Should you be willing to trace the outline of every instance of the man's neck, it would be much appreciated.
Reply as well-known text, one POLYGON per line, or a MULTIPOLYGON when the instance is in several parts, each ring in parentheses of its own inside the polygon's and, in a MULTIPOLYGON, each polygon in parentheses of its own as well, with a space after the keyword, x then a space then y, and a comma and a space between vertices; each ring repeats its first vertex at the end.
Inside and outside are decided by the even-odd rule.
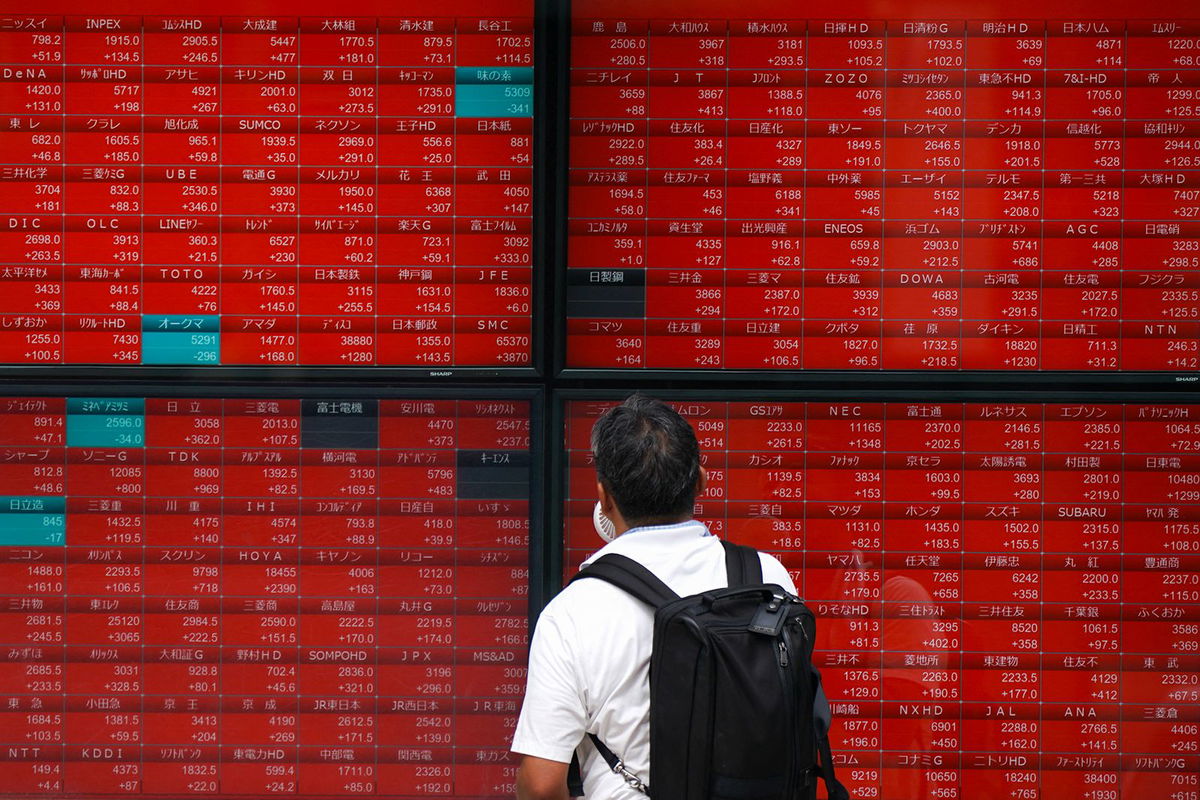
POLYGON ((657 517, 645 518, 634 521, 628 521, 626 530, 642 528, 672 526, 694 521, 694 519, 689 513, 678 517, 657 517))

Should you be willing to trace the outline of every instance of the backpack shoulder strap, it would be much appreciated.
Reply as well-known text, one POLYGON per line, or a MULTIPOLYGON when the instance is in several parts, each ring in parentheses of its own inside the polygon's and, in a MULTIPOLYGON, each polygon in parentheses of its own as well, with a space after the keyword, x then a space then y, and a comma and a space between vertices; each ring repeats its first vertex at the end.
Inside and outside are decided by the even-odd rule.
POLYGON ((733 588, 748 585, 759 584, 763 582, 761 563, 757 551, 751 547, 736 544, 727 540, 720 540, 725 552, 728 587, 733 588))
MULTIPOLYGON (((618 757, 592 732, 587 735, 612 772, 622 778, 628 786, 650 797, 650 787, 643 782, 637 775, 630 771, 618 757)), ((585 797, 578 751, 576 751, 569 766, 567 781, 569 797, 574 798, 580 798, 585 797)), ((850 800, 846 798, 835 798, 835 800, 850 800)))
POLYGON ((601 579, 623 590, 634 597, 657 609, 680 597, 649 570, 634 560, 619 554, 611 553, 605 555, 581 569, 570 582, 589 577, 601 579))
POLYGON ((572 753, 572 760, 569 766, 567 779, 568 793, 571 798, 580 798, 585 796, 578 751, 572 753))

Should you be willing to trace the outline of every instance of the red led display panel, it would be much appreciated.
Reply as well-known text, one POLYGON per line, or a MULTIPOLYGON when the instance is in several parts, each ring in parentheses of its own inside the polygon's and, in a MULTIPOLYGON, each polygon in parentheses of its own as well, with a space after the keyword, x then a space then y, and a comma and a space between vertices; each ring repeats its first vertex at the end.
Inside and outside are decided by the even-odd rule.
POLYGON ((847 3, 787 6, 765 0, 637 3, 630 0, 580 0, 572 4, 566 366, 575 368, 716 369, 1196 371, 1200 364, 1200 18, 1192 2, 1105 2, 1052 7, 1030 1, 847 3))
POLYGON ((524 684, 527 631, 530 402, 510 399, 222 398, 206 397, 11 397, 0 399, 0 740, 0 794, 6 797, 193 796, 232 797, 512 797, 514 768, 507 750, 524 684))
POLYGON ((0 14, 0 328, 0 364, 20 364, 488 367, 529 367, 531 360, 532 0, 454 0, 448 3, 254 3, 144 0, 103 7, 93 3, 10 3, 0 14))
MULTIPOLYGON (((801 595, 818 616, 817 664, 834 711, 832 743, 839 775, 855 799, 932 800, 939 798, 1193 798, 1200 764, 1200 405, 1069 403, 795 402, 760 399, 752 402, 676 401, 675 406, 695 427, 710 481, 695 510, 714 533, 772 552, 787 566, 801 595)), ((567 403, 566 575, 602 544, 592 527, 595 477, 588 444, 592 423, 611 402, 575 401, 567 403)))

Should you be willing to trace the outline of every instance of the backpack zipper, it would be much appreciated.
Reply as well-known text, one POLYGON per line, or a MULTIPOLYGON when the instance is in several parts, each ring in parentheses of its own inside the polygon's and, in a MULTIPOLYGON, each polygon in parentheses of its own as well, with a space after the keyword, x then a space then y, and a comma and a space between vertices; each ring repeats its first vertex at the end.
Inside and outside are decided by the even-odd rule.
MULTIPOLYGON (((784 689, 784 697, 793 698, 796 690, 794 685, 793 674, 790 668, 790 655, 785 634, 781 632, 777 645, 778 661, 781 679, 784 689)), ((785 800, 795 800, 797 787, 794 764, 796 756, 794 752, 788 760, 791 764, 785 777, 784 792, 782 796, 785 800)), ((796 722, 792 714, 788 714, 788 739, 792 744, 792 749, 795 750, 797 737, 796 728, 796 722)))

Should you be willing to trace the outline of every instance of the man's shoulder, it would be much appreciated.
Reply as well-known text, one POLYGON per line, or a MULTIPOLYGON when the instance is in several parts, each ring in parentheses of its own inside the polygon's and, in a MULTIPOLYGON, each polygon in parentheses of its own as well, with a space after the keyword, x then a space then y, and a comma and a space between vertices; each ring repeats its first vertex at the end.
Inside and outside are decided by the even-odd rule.
POLYGON ((612 602, 637 604, 638 602, 624 591, 600 579, 592 578, 573 581, 565 586, 544 608, 539 619, 553 619, 563 624, 568 620, 576 622, 607 618, 611 616, 612 602))

